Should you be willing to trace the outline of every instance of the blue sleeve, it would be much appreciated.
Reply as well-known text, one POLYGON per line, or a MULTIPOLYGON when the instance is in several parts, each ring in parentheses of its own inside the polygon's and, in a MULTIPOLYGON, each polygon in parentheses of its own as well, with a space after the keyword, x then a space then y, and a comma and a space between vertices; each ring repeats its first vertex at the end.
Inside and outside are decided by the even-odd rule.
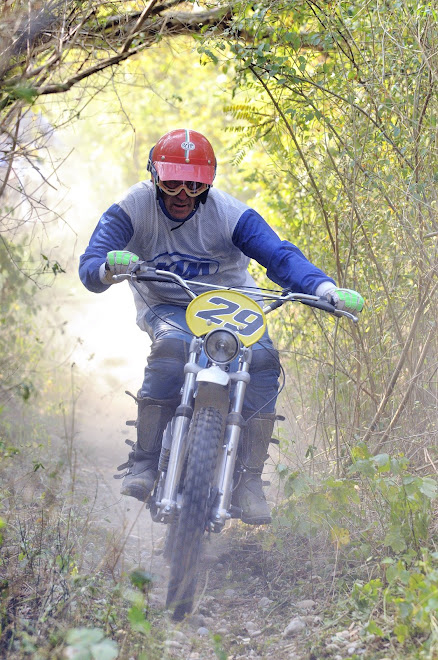
POLYGON ((294 291, 314 295, 319 284, 325 281, 330 281, 335 284, 334 280, 310 262, 296 246, 287 241, 282 241, 278 236, 260 215, 252 209, 248 209, 241 216, 234 230, 232 239, 234 244, 247 256, 254 259, 266 268, 268 277, 277 284, 294 291))
POLYGON ((85 287, 91 291, 97 293, 105 291, 111 285, 106 285, 102 283, 99 277, 99 269, 101 265, 106 259, 107 252, 114 250, 121 250, 125 248, 132 237, 134 232, 130 218, 124 210, 116 204, 113 204, 102 216, 91 237, 89 244, 84 253, 80 258, 79 273, 80 278, 85 287))

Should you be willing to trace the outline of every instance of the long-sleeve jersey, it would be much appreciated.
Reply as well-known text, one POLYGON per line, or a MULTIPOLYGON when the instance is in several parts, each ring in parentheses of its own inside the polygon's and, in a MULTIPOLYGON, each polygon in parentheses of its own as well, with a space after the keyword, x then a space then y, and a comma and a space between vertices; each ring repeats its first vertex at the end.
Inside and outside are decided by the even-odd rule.
MULTIPOLYGON (((142 181, 132 187, 122 199, 110 207, 102 216, 80 261, 79 274, 84 285, 91 291, 100 293, 109 287, 100 281, 99 270, 109 250, 131 250, 150 266, 175 273, 188 280, 205 282, 225 287, 257 287, 247 269, 251 258, 266 268, 268 277, 277 284, 298 292, 313 294, 322 282, 335 282, 308 260, 296 246, 287 241, 282 241, 257 212, 228 194, 211 187, 205 204, 199 204, 185 222, 176 221, 169 216, 162 202, 157 200, 153 183, 149 181, 142 181)), ((137 322, 141 328, 147 307, 162 303, 188 305, 187 295, 179 287, 169 284, 148 282, 140 284, 141 295, 133 289, 137 310, 137 322)))

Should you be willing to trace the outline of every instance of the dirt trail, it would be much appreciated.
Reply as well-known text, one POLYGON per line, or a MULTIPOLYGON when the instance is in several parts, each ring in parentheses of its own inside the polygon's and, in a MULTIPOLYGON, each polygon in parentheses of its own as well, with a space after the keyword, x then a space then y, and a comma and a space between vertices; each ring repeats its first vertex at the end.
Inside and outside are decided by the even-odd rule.
MULTIPOLYGON (((264 577, 252 563, 237 565, 229 549, 232 530, 227 529, 220 535, 214 535, 204 543, 195 613, 185 622, 176 624, 164 615, 159 626, 166 628, 165 657, 186 658, 190 660, 207 660, 219 657, 236 658, 278 658, 301 660, 309 658, 308 652, 303 648, 307 643, 312 626, 318 619, 310 602, 307 619, 295 640, 283 635, 283 631, 291 619, 288 608, 269 613, 275 604, 272 593, 264 577)), ((98 398, 85 388, 78 405, 77 442, 82 476, 89 474, 90 499, 96 496, 95 517, 106 520, 105 525, 119 540, 119 567, 124 571, 139 567, 147 570, 153 575, 154 585, 150 597, 150 604, 157 611, 164 611, 168 572, 168 567, 159 553, 164 537, 165 527, 152 523, 149 513, 140 502, 119 495, 120 481, 113 479, 115 467, 126 459, 126 447, 123 442, 124 438, 134 439, 135 430, 125 425, 125 420, 135 413, 135 404, 123 392, 122 386, 115 392, 100 382, 101 394, 98 398)), ((94 381, 94 389, 100 383, 94 381)))
MULTIPOLYGON (((78 365, 78 386, 81 392, 77 403, 75 419, 75 436, 81 480, 91 501, 95 500, 93 511, 97 537, 110 535, 114 538, 112 551, 117 565, 117 575, 139 567, 150 572, 154 580, 149 602, 157 613, 164 612, 168 573, 168 568, 159 551, 164 539, 165 526, 152 523, 149 512, 140 502, 120 495, 120 481, 113 478, 117 465, 125 462, 129 449, 124 443, 125 438, 135 439, 135 429, 125 424, 126 420, 136 418, 135 402, 125 394, 125 389, 135 393, 140 385, 148 347, 148 337, 126 321, 115 329, 111 323, 114 313, 114 301, 122 304, 128 293, 121 285, 112 301, 97 297, 90 298, 88 321, 85 328, 74 325, 69 329, 87 338, 74 355, 78 365), (107 337, 114 342, 122 336, 125 349, 115 342, 112 350, 107 337)), ((306 610, 298 610, 292 603, 279 605, 282 596, 273 590, 268 576, 263 574, 262 546, 243 548, 238 538, 244 539, 248 526, 233 522, 221 535, 213 535, 204 544, 194 616, 180 624, 175 624, 166 616, 161 616, 159 624, 166 637, 164 657, 175 657, 193 660, 207 660, 215 658, 270 658, 304 660, 310 657, 307 649, 314 625, 318 625, 318 614, 315 603, 306 610), (288 622, 301 615, 297 630, 289 636, 283 634, 288 622)), ((310 586, 302 597, 311 599, 310 586)), ((276 495, 274 487, 271 492, 274 501, 276 495)), ((273 446, 273 457, 278 450, 273 446)))
POLYGON ((100 512, 107 528, 124 546, 121 555, 121 566, 141 565, 161 575, 164 569, 162 559, 154 553, 162 541, 165 531, 164 526, 154 525, 147 510, 143 504, 134 499, 121 496, 120 491, 121 480, 114 479, 113 475, 117 473, 116 468, 127 460, 129 448, 123 441, 128 438, 135 441, 135 429, 125 425, 126 419, 135 419, 136 409, 134 401, 124 393, 124 386, 120 383, 118 388, 112 388, 100 377, 94 379, 92 385, 86 386, 80 397, 77 411, 76 444, 79 451, 79 464, 83 476, 89 473, 90 488, 89 497, 96 498, 95 515, 100 512))

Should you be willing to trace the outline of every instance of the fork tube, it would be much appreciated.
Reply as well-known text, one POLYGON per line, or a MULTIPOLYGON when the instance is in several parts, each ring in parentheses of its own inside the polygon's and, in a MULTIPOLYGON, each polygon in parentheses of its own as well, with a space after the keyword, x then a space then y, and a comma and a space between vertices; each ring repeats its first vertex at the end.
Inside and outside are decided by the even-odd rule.
MULTIPOLYGON (((174 428, 172 434, 172 443, 162 499, 159 505, 159 509, 168 513, 175 507, 178 487, 186 452, 186 446, 187 434, 191 418, 185 414, 178 415, 177 409, 177 415, 174 421, 174 428)), ((196 380, 196 369, 190 369, 191 365, 196 365, 200 349, 200 341, 194 338, 190 347, 190 353, 188 362, 186 365, 186 372, 183 387, 180 408, 192 408, 193 397, 196 380)))
POLYGON ((232 422, 232 413, 240 417, 241 415, 246 389, 250 379, 249 374, 249 369, 252 355, 252 351, 249 347, 245 352, 242 362, 241 368, 236 374, 242 374, 242 378, 237 381, 232 402, 230 408, 231 418, 231 422, 227 424, 224 441, 224 450, 220 458, 221 463, 219 467, 218 474, 219 492, 220 492, 218 504, 213 513, 213 523, 220 528, 224 525, 229 516, 228 511, 230 505, 231 495, 231 488, 234 475, 234 469, 241 432, 241 427, 237 419, 232 422))

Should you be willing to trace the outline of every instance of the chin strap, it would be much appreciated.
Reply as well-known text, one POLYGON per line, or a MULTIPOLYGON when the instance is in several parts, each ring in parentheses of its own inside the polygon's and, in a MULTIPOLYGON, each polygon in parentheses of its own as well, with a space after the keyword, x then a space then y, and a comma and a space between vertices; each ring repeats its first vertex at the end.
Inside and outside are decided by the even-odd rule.
POLYGON ((177 229, 178 229, 185 224, 186 220, 183 221, 178 225, 171 228, 171 232, 177 229))

